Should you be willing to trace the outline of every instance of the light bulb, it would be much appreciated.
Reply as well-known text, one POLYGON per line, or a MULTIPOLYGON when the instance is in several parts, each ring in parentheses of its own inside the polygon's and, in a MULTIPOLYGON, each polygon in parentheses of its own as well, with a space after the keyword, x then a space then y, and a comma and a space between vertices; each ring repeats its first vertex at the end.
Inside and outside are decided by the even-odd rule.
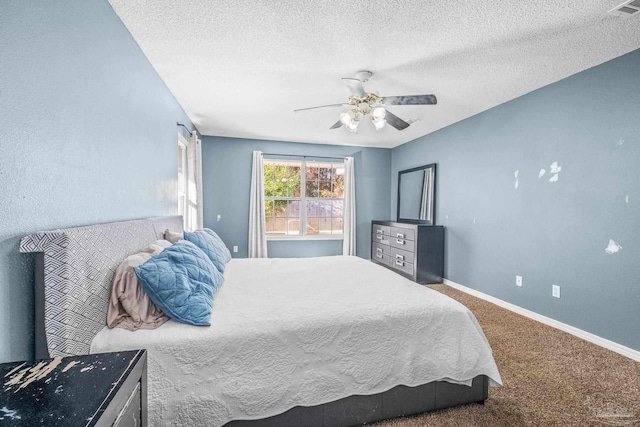
POLYGON ((355 133, 357 130, 359 122, 357 121, 351 121, 350 123, 346 124, 346 128, 350 131, 355 133))
POLYGON ((360 116, 357 110, 351 110, 346 113, 339 114, 340 120, 347 129, 352 132, 356 132, 358 127, 360 116))
POLYGON ((371 116, 372 116, 374 120, 383 120, 386 114, 386 111, 384 107, 378 106, 379 107, 374 107, 371 111, 371 116))
POLYGON ((383 119, 377 120, 374 118, 372 119, 373 123, 376 129, 377 130, 378 130, 382 129, 385 125, 386 124, 386 120, 383 119))

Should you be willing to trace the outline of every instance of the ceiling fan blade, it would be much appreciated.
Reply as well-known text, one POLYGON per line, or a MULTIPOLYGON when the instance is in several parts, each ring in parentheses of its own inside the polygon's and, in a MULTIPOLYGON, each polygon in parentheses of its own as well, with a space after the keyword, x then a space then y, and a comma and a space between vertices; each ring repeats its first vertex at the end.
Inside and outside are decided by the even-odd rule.
POLYGON ((400 131, 409 127, 409 123, 406 122, 390 112, 390 111, 386 110, 385 119, 388 124, 400 131))
POLYGON ((335 124, 330 127, 330 129, 335 129, 339 128, 344 125, 343 124, 342 121, 338 120, 335 124))
POLYGON ((343 83, 348 87, 354 97, 362 98, 366 96, 362 81, 358 79, 352 78, 342 78, 343 83))
POLYGON ((384 105, 433 105, 437 104, 437 100, 436 95, 430 94, 428 95, 420 95, 398 96, 390 96, 382 97, 384 105))
POLYGON ((319 106, 304 108, 294 110, 294 112, 316 109, 320 108, 333 107, 344 106, 348 106, 348 104, 341 103, 339 104, 334 104, 319 106))

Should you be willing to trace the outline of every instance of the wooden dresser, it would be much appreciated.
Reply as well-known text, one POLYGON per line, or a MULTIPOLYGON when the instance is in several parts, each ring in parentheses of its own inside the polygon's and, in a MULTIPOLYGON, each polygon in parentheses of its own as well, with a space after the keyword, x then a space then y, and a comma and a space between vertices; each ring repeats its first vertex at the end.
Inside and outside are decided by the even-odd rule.
POLYGON ((371 248, 371 261, 383 265, 414 281, 422 284, 437 283, 442 283, 444 268, 444 227, 385 221, 372 221, 371 248))
POLYGON ((0 364, 0 376, 3 380, 3 387, 0 391, 0 426, 57 426, 72 427, 76 426, 91 427, 111 426, 116 427, 143 427, 147 425, 147 356, 145 350, 95 354, 41 360, 36 362, 19 362, 0 364))

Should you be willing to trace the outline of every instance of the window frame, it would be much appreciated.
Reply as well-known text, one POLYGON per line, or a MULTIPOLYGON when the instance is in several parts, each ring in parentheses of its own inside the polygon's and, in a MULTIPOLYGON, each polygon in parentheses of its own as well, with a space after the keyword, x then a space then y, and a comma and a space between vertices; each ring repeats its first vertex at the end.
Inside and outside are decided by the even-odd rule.
MULTIPOLYGON (((335 165, 342 165, 344 168, 344 161, 333 161, 309 160, 303 159, 299 160, 295 159, 286 159, 274 157, 263 160, 264 164, 268 162, 281 162, 292 163, 300 166, 301 170, 300 175, 300 197, 278 197, 266 195, 266 181, 263 190, 263 195, 265 203, 270 200, 300 201, 299 217, 300 225, 300 234, 294 235, 275 235, 264 232, 268 241, 314 240, 344 240, 344 209, 342 214, 343 226, 343 233, 337 234, 307 234, 307 216, 306 201, 311 200, 336 201, 342 201, 344 207, 344 194, 342 198, 331 198, 309 197, 306 194, 306 178, 307 164, 320 163, 335 165)), ((264 176, 264 165, 263 167, 263 178, 264 176)))
POLYGON ((187 150, 188 142, 182 134, 178 133, 178 149, 177 156, 178 154, 177 186, 177 205, 178 215, 182 216, 184 221, 185 217, 186 219, 188 183, 188 155, 187 150), (180 168, 182 168, 182 176, 181 178, 180 168))

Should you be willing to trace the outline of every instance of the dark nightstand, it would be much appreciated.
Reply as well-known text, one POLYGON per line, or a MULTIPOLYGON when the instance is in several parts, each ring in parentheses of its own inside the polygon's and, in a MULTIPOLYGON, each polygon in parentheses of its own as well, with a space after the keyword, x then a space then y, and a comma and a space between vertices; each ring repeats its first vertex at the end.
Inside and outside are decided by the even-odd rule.
POLYGON ((119 426, 147 426, 147 358, 145 350, 138 350, 48 359, 33 363, 19 362, 0 364, 0 378, 3 384, 0 394, 0 426, 119 426))

